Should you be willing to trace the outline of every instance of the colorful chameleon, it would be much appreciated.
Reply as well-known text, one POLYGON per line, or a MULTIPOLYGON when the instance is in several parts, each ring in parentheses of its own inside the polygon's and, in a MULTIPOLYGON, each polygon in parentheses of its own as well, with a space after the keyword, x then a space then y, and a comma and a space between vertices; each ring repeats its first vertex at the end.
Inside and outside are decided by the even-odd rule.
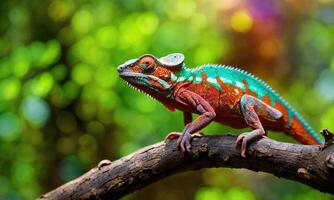
POLYGON ((184 55, 179 53, 174 53, 161 58, 157 58, 152 55, 144 55, 138 58, 130 60, 119 66, 118 70, 120 77, 132 86, 156 99, 166 106, 169 110, 173 111, 176 109, 183 111, 184 115, 184 122, 185 126, 182 133, 176 132, 172 132, 165 139, 171 139, 178 138, 177 144, 180 149, 182 155, 186 152, 190 152, 191 145, 190 142, 193 137, 200 136, 199 131, 213 121, 227 125, 234 128, 239 128, 252 127, 252 131, 243 133, 237 137, 237 144, 241 143, 241 155, 245 157, 248 143, 266 136, 266 130, 281 131, 290 135, 303 144, 318 144, 323 143, 317 135, 298 113, 291 107, 269 86, 264 82, 253 75, 242 70, 236 68, 212 64, 206 64, 194 69, 187 68, 184 63, 184 55), (192 112, 200 115, 196 120, 192 121, 192 112))

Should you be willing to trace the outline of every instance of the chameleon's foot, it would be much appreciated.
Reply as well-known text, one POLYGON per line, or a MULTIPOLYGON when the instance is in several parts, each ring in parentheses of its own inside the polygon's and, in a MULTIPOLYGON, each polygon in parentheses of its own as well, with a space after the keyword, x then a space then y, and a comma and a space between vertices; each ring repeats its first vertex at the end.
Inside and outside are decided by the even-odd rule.
POLYGON ((182 158, 184 157, 184 153, 186 152, 190 153, 191 152, 190 150, 191 146, 190 142, 192 138, 197 137, 199 138, 203 136, 203 134, 198 132, 193 134, 187 133, 189 132, 185 132, 178 138, 177 145, 180 150, 180 157, 182 158))
POLYGON ((191 139, 196 137, 199 138, 203 136, 204 134, 200 132, 194 133, 195 134, 184 133, 184 134, 180 132, 170 132, 166 137, 164 141, 167 142, 168 140, 172 140, 178 138, 177 145, 179 147, 180 151, 180 156, 181 158, 185 156, 184 155, 185 151, 190 152, 191 145, 190 144, 191 139))
POLYGON ((265 132, 260 129, 256 129, 250 132, 246 132, 239 135, 236 141, 236 144, 238 144, 242 143, 241 151, 241 155, 242 157, 246 157, 247 144, 255 140, 265 137, 265 132))

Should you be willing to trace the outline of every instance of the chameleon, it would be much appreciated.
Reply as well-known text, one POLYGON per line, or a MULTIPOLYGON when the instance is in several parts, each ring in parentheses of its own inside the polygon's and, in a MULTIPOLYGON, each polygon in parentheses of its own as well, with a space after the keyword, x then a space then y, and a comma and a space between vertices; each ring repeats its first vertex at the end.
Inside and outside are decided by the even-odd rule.
POLYGON ((184 61, 185 57, 182 53, 173 53, 166 56, 158 58, 150 54, 146 54, 134 59, 129 60, 118 66, 119 76, 131 86, 141 92, 145 93, 166 106, 170 111, 179 110, 183 112, 184 122, 184 128, 182 132, 172 132, 166 136, 166 140, 177 139, 177 145, 182 155, 190 151, 192 138, 203 136, 199 131, 213 121, 238 129, 250 127, 252 131, 244 132, 238 136, 236 142, 237 145, 241 144, 241 156, 245 158, 248 144, 266 136, 268 130, 282 132, 290 135, 298 141, 304 144, 322 144, 322 141, 312 128, 308 124, 283 98, 266 83, 252 74, 237 68, 223 65, 213 64, 205 64, 195 68, 190 68, 186 66, 184 61), (198 114, 198 119, 192 120, 192 114, 198 114))

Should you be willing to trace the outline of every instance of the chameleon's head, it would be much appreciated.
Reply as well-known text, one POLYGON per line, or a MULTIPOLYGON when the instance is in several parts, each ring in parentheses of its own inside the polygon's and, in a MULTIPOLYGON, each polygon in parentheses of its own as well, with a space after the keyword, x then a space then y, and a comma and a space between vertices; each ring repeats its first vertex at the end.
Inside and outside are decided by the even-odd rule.
POLYGON ((156 58, 155 56, 147 54, 142 56, 138 58, 129 60, 119 66, 118 70, 120 77, 131 85, 140 90, 154 97, 161 96, 165 97, 170 95, 172 91, 173 83, 172 77, 175 70, 180 70, 183 65, 184 55, 179 53, 174 53, 161 58, 156 58))

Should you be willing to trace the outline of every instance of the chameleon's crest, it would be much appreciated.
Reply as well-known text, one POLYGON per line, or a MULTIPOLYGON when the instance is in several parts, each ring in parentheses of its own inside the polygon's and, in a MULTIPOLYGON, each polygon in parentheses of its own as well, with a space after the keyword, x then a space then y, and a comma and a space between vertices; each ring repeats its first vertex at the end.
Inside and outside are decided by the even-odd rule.
POLYGON ((143 58, 148 57, 150 57, 155 60, 164 67, 168 68, 181 67, 183 66, 184 60, 185 58, 183 54, 181 53, 174 53, 170 54, 167 54, 169 55, 160 58, 156 58, 156 57, 150 54, 146 54, 134 59, 131 59, 127 61, 118 67, 125 66, 127 66, 135 64, 137 62, 143 58))
POLYGON ((158 61, 159 62, 166 67, 170 68, 170 67, 174 68, 175 67, 182 67, 184 61, 184 57, 185 58, 183 54, 179 53, 173 53, 171 54, 170 54, 166 56, 159 58, 158 61))

